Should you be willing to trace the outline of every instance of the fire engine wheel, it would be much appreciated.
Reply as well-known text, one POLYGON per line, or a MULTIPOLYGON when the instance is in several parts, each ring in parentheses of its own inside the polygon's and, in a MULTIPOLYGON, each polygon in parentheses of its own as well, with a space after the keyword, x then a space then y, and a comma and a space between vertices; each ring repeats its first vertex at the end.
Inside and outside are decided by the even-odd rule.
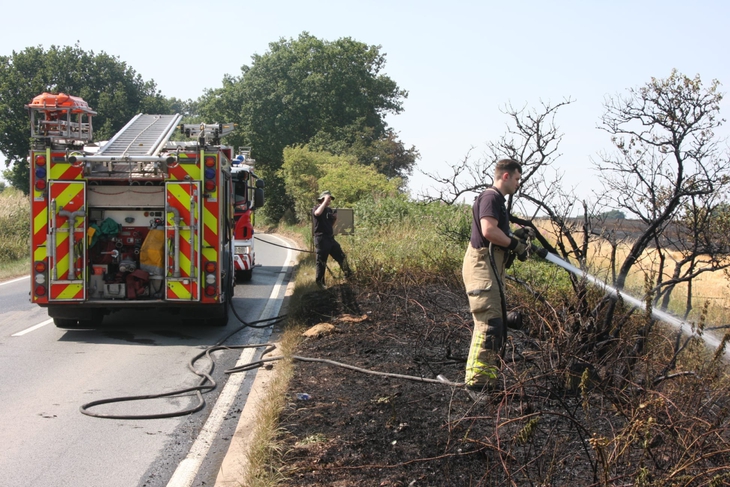
POLYGON ((252 269, 248 269, 248 270, 237 271, 236 274, 236 280, 239 282, 249 282, 252 278, 252 274, 253 270, 252 269))
POLYGON ((229 316, 229 303, 226 302, 218 306, 223 308, 219 310, 219 311, 214 318, 209 318, 205 320, 206 325, 216 327, 223 327, 227 325, 229 316))
POLYGON ((102 323, 104 316, 103 312, 100 310, 95 310, 84 319, 53 317, 54 323, 57 328, 66 329, 93 329, 99 327, 102 323))
POLYGON ((78 320, 74 319, 60 318, 53 318, 54 323, 57 328, 66 329, 72 329, 77 327, 78 320))
POLYGON ((56 327, 62 329, 93 329, 99 327, 101 324, 101 319, 82 319, 82 320, 63 318, 53 318, 56 327))

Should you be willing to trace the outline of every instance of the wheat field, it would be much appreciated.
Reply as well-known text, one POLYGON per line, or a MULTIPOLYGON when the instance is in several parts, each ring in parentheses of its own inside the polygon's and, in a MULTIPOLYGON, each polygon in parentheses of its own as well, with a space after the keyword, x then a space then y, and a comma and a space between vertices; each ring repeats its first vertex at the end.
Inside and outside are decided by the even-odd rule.
MULTIPOLYGON (((694 279, 692 283, 692 309, 687 318, 696 321, 706 302, 708 307, 708 321, 717 324, 726 324, 730 315, 730 279, 727 272, 720 270, 713 272, 705 272, 694 279)), ((625 288, 626 292, 640 298, 645 295, 645 277, 649 276, 656 282, 660 264, 660 255, 656 249, 650 248, 644 252, 628 276, 625 288)), ((612 246, 607 240, 596 236, 590 236, 588 248, 588 272, 609 284, 613 282, 611 263, 612 246)), ((685 315, 688 286, 685 282, 677 285, 673 292, 669 306, 669 311, 681 317, 685 315)), ((684 257, 678 251, 665 251, 663 279, 669 279, 676 263, 684 257)), ((615 249, 616 272, 628 254, 633 243, 631 239, 624 239, 615 249)), ((558 234, 549 222, 543 220, 535 224, 541 232, 553 245, 557 240, 558 234)), ((583 234, 577 231, 574 236, 579 246, 583 244, 583 234)))

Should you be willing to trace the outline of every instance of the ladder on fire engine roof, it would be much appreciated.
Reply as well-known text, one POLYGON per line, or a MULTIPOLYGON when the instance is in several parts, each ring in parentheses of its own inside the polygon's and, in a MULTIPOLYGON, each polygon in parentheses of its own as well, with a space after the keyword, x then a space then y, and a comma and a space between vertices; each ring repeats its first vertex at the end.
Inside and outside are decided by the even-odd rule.
POLYGON ((178 114, 172 115, 160 115, 138 114, 96 153, 97 155, 110 156, 157 156, 164 147, 166 143, 172 135, 182 117, 178 114))

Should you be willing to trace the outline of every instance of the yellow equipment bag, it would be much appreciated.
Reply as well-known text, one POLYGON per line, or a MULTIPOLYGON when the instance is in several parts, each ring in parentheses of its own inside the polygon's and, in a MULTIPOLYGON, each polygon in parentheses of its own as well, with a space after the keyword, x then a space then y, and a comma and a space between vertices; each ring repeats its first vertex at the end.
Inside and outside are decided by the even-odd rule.
POLYGON ((148 233, 140 249, 140 267, 153 275, 163 275, 165 248, 165 235, 164 230, 158 229, 151 229, 148 233))

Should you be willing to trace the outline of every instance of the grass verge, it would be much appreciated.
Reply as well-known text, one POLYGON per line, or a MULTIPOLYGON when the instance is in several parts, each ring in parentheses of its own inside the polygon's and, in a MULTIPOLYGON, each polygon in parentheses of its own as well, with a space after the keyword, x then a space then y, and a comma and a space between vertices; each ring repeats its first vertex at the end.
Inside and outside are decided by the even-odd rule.
POLYGON ((26 275, 29 273, 30 265, 30 258, 24 258, 22 259, 9 262, 0 263, 0 281, 2 281, 26 275))
MULTIPOLYGON (((251 436, 248 449, 244 453, 246 465, 239 485, 249 487, 275 487, 286 479, 283 468, 285 452, 281 450, 279 440, 281 433, 279 426, 279 418, 289 399, 288 390, 294 371, 292 356, 302 339, 303 323, 295 318, 298 312, 305 304, 302 297, 314 290, 314 259, 309 253, 299 257, 299 264, 295 274, 295 287, 288 305, 289 318, 279 340, 280 353, 284 358, 275 363, 276 373, 269 384, 266 392, 255 415, 255 426, 251 436)), ((287 226, 270 230, 288 237, 297 242, 297 247, 306 249, 310 229, 306 226, 287 226)))

